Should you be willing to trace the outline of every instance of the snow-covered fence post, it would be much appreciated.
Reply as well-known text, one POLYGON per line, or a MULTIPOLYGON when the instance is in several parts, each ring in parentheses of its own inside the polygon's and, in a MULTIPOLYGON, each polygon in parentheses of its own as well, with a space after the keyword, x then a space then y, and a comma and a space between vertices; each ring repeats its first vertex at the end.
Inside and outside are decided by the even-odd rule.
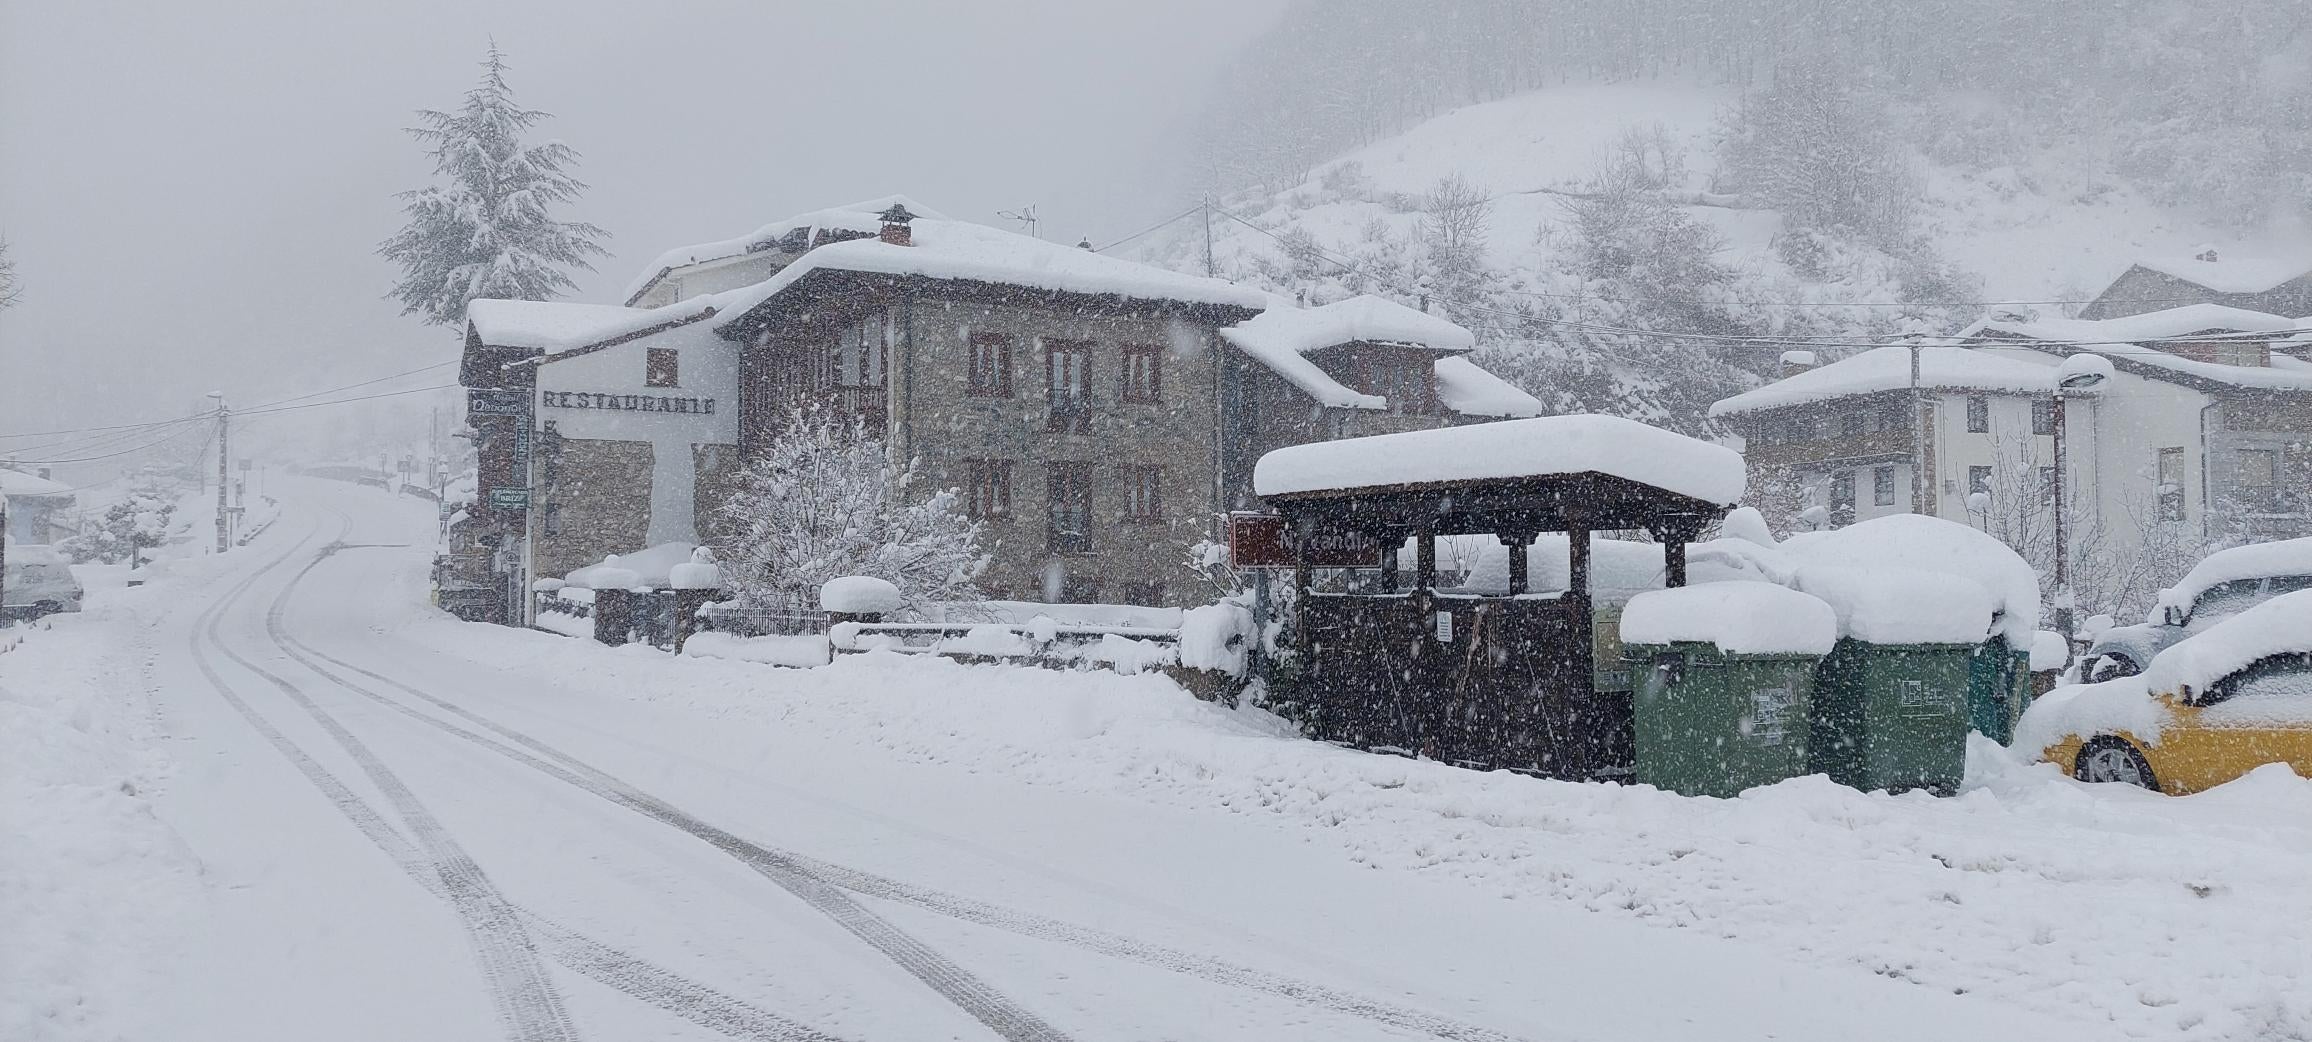
POLYGON ((628 642, 631 633, 634 599, 632 588, 640 583, 640 578, 635 572, 618 566, 618 555, 606 556, 603 564, 588 571, 587 579, 594 591, 594 640, 607 645, 620 645, 628 642))
POLYGON ((822 584, 819 596, 821 608, 828 613, 830 627, 847 623, 880 624, 889 614, 899 611, 905 601, 896 585, 886 580, 868 576, 841 576, 822 584))

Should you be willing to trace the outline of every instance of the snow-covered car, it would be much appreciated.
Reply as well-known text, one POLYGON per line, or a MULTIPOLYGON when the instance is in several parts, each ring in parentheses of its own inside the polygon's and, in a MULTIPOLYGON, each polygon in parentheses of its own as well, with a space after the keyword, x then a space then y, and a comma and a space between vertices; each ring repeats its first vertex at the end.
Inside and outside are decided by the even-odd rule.
POLYGON ((2156 655, 2182 640, 2278 595, 2312 588, 2312 537, 2242 546, 2220 551, 2202 560, 2175 586, 2163 591, 2144 623, 2103 631, 2082 657, 2079 678, 2093 683, 2141 673, 2156 655))
POLYGON ((17 545, 7 547, 5 572, 0 578, 0 617, 31 619, 62 612, 79 612, 82 606, 83 588, 71 572, 69 560, 51 547, 40 545, 17 545))
POLYGON ((2269 763, 2284 763, 2300 775, 2312 776, 2312 589, 2276 596, 2187 637, 2155 656, 2142 674, 2056 689, 2033 704, 2018 725, 2015 749, 2041 749, 2040 758, 2065 767, 2082 781, 2126 783, 2178 795, 2207 790, 2269 763))

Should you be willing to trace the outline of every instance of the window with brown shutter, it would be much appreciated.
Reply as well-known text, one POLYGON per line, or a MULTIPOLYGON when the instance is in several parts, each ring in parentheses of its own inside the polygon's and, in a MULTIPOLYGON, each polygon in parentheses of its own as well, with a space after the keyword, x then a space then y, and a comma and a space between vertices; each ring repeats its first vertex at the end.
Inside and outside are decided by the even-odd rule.
POLYGON ((1156 466, 1132 466, 1124 468, 1125 516, 1126 522, 1145 523, 1162 521, 1161 496, 1163 468, 1156 466))
POLYGON ((965 494, 967 514, 974 520, 997 521, 1008 519, 1012 514, 1013 493, 1012 460, 973 459, 965 461, 965 494))
POLYGON ((669 348, 647 348, 646 353, 646 386, 656 388, 673 388, 679 386, 679 351, 669 348))
POLYGON ((1088 553, 1092 551, 1092 464, 1079 462, 1058 462, 1049 465, 1047 471, 1047 526, 1049 547, 1055 553, 1088 553))
POLYGON ((1087 391, 1092 344, 1088 341, 1066 340, 1044 340, 1047 380, 1048 430, 1074 433, 1089 433, 1090 401, 1087 391))
POLYGON ((1013 396, 1011 369, 1012 365, 1012 339, 1000 333, 976 332, 971 335, 969 345, 967 395, 972 397, 995 398, 1009 398, 1013 396))
POLYGON ((1120 400, 1130 402, 1155 402, 1161 400, 1161 384, 1163 349, 1156 345, 1127 345, 1122 350, 1120 400))

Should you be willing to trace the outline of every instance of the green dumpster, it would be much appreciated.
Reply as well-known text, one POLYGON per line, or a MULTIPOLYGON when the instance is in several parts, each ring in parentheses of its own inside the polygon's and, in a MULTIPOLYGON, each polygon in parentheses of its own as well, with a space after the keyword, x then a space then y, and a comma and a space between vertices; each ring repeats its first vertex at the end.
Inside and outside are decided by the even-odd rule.
POLYGON ((2031 682, 2029 649, 2012 649, 2003 635, 1995 635, 1976 648, 1971 659, 1968 698, 1970 725, 1972 730, 2004 745, 2012 741, 2014 725, 2028 703, 2031 682))
POLYGON ((1810 768, 1836 782, 1866 791, 1923 789, 1946 795, 1956 792, 1964 773, 1966 736, 1971 726, 1969 694, 1978 644, 1873 644, 1845 636, 1817 667, 1809 739, 1810 768))
POLYGON ((1808 773, 1809 707, 1818 656, 1795 654, 1729 654, 1713 643, 1682 642, 1665 645, 1624 645, 1636 691, 1632 697, 1637 781, 1686 795, 1725 797, 1808 773))
POLYGON ((1727 797, 1809 772, 1810 704, 1816 665, 1836 640, 1836 620, 1830 607, 1818 599, 1778 585, 1752 581, 1728 581, 1642 593, 1631 600, 1618 621, 1623 653, 1634 686, 1632 712, 1636 781, 1683 794, 1727 797))

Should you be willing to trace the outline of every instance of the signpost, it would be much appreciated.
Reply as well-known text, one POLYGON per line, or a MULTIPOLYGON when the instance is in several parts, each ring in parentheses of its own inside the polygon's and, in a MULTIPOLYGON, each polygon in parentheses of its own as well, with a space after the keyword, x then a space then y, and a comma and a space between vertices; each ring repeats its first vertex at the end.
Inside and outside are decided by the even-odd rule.
POLYGON ((468 392, 468 415, 525 416, 529 410, 529 392, 522 389, 473 389, 468 392))
POLYGON ((494 507, 515 510, 527 510, 530 500, 529 489, 515 488, 496 488, 489 491, 489 503, 494 507))

